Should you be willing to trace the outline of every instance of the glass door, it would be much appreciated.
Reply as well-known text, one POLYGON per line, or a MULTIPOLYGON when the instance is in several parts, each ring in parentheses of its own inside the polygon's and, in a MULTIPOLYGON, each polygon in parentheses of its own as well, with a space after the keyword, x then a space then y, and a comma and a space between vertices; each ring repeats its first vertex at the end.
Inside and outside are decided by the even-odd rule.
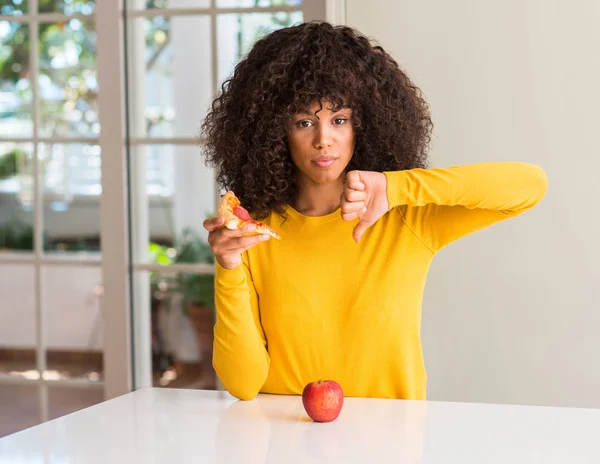
MULTIPOLYGON (((102 8, 93 0, 2 0, 0 4, 0 408, 0 437, 103 401, 111 392, 126 392, 129 381, 123 367, 126 357, 106 356, 107 352, 116 348, 128 354, 126 342, 118 341, 118 324, 124 325, 124 307, 108 307, 105 303, 106 245, 101 227, 107 208, 103 208, 103 180, 104 162, 111 153, 103 125, 122 104, 106 93, 102 75, 111 76, 99 68, 98 50, 109 50, 110 30, 102 29, 101 10, 110 13, 111 2, 102 2, 102 8), (105 349, 114 342, 114 348, 105 349)), ((115 8, 114 22, 118 25, 119 9, 115 8)))
POLYGON ((203 165, 202 140, 198 139, 200 124, 221 83, 257 39, 270 31, 306 20, 326 18, 326 2, 321 0, 130 0, 128 4, 126 38, 129 109, 131 193, 130 201, 133 261, 131 278, 133 299, 134 388, 152 386, 212 389, 219 388, 212 368, 213 286, 214 262, 202 224, 205 218, 215 214, 220 196, 212 170, 203 165))

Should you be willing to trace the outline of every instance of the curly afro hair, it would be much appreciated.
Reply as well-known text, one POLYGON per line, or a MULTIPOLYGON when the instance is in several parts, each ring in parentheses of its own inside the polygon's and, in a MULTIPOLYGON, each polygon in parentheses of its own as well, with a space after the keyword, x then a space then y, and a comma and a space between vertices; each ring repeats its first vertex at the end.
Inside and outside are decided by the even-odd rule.
POLYGON ((245 207, 259 218, 266 217, 272 210, 282 213, 286 205, 293 204, 297 196, 296 169, 289 152, 286 135, 291 116, 317 101, 328 101, 337 107, 346 106, 353 110, 352 124, 356 135, 355 150, 347 170, 390 171, 426 167, 432 124, 428 107, 419 90, 386 51, 352 28, 321 22, 308 22, 275 31, 256 42, 250 52, 235 68, 233 75, 225 81, 201 127, 205 142, 206 164, 216 168, 217 180, 221 187, 235 192, 245 207))

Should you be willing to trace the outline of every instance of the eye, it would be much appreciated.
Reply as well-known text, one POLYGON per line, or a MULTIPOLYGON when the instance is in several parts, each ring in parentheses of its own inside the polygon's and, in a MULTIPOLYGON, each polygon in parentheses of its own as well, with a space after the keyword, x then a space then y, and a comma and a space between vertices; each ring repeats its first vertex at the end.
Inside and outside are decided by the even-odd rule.
POLYGON ((348 119, 344 118, 335 118, 334 121, 336 125, 341 125, 346 123, 348 119))
POLYGON ((302 120, 297 122, 296 121, 296 126, 300 128, 307 128, 311 126, 312 125, 312 121, 308 120, 302 120))

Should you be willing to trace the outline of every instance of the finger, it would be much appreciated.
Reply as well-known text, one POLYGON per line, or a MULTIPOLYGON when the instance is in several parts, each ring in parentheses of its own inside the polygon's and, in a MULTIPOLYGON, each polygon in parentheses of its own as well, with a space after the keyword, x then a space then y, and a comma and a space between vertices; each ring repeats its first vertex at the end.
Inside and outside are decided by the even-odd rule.
POLYGON ((342 219, 346 221, 354 220, 356 219, 360 219, 364 213, 363 211, 355 211, 357 212, 343 213, 342 214, 342 219))
POLYGON ((222 247, 222 244, 233 238, 237 238, 245 234, 253 232, 256 228, 255 224, 250 224, 241 228, 231 229, 224 227, 217 229, 210 233, 208 238, 209 242, 212 246, 222 247))
POLYGON ((353 231, 353 236, 354 240, 358 243, 360 243, 360 240, 363 234, 373 223, 371 222, 364 221, 360 221, 355 227, 353 231))
POLYGON ((362 182, 359 171, 354 170, 356 171, 350 171, 347 175, 347 185, 350 189, 357 190, 365 190, 366 188, 364 183, 362 182))
POLYGON ((206 230, 210 232, 211 232, 223 226, 224 224, 224 218, 220 217, 211 217, 213 218, 208 218, 204 220, 203 225, 206 230))
POLYGON ((228 251, 236 250, 241 249, 247 249, 270 238, 270 236, 266 234, 258 234, 254 235, 247 235, 230 239, 222 243, 221 248, 228 251))
POLYGON ((347 213, 352 213, 362 211, 366 211, 366 206, 364 202, 360 201, 356 202, 343 202, 341 208, 342 214, 347 213))
POLYGON ((230 229, 226 228, 222 230, 222 236, 227 239, 235 237, 239 237, 245 234, 253 232, 256 230, 256 225, 252 223, 244 226, 240 228, 230 229))
POLYGON ((237 229, 242 235, 254 232, 256 229, 256 224, 252 223, 248 224, 246 224, 246 225, 238 229, 237 229))
POLYGON ((252 243, 242 248, 240 252, 246 251, 247 250, 259 244, 260 243, 265 242, 270 240, 271 236, 267 234, 261 234, 258 236, 259 240, 257 243, 252 243))
POLYGON ((366 191, 362 190, 356 190, 349 188, 345 188, 344 191, 344 198, 348 201, 350 202, 365 201, 367 197, 367 195, 366 191))

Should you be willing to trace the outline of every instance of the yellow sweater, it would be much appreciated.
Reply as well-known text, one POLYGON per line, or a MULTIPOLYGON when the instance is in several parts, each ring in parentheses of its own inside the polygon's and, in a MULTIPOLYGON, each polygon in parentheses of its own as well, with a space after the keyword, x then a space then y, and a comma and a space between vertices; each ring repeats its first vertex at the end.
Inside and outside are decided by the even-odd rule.
POLYGON ((307 383, 320 379, 332 379, 340 383, 346 396, 422 399, 426 397, 426 376, 420 338, 422 297, 430 264, 437 251, 454 240, 530 209, 544 197, 547 189, 547 177, 542 169, 534 165, 516 162, 495 162, 445 168, 417 169, 385 173, 390 210, 365 232, 359 245, 352 240, 352 231, 357 221, 343 221, 339 210, 326 216, 306 217, 288 206, 285 217, 272 213, 265 221, 282 235, 282 241, 271 240, 244 252, 242 265, 230 271, 216 264, 216 317, 213 365, 224 387, 239 399, 253 399, 257 393, 300 394, 307 383))

